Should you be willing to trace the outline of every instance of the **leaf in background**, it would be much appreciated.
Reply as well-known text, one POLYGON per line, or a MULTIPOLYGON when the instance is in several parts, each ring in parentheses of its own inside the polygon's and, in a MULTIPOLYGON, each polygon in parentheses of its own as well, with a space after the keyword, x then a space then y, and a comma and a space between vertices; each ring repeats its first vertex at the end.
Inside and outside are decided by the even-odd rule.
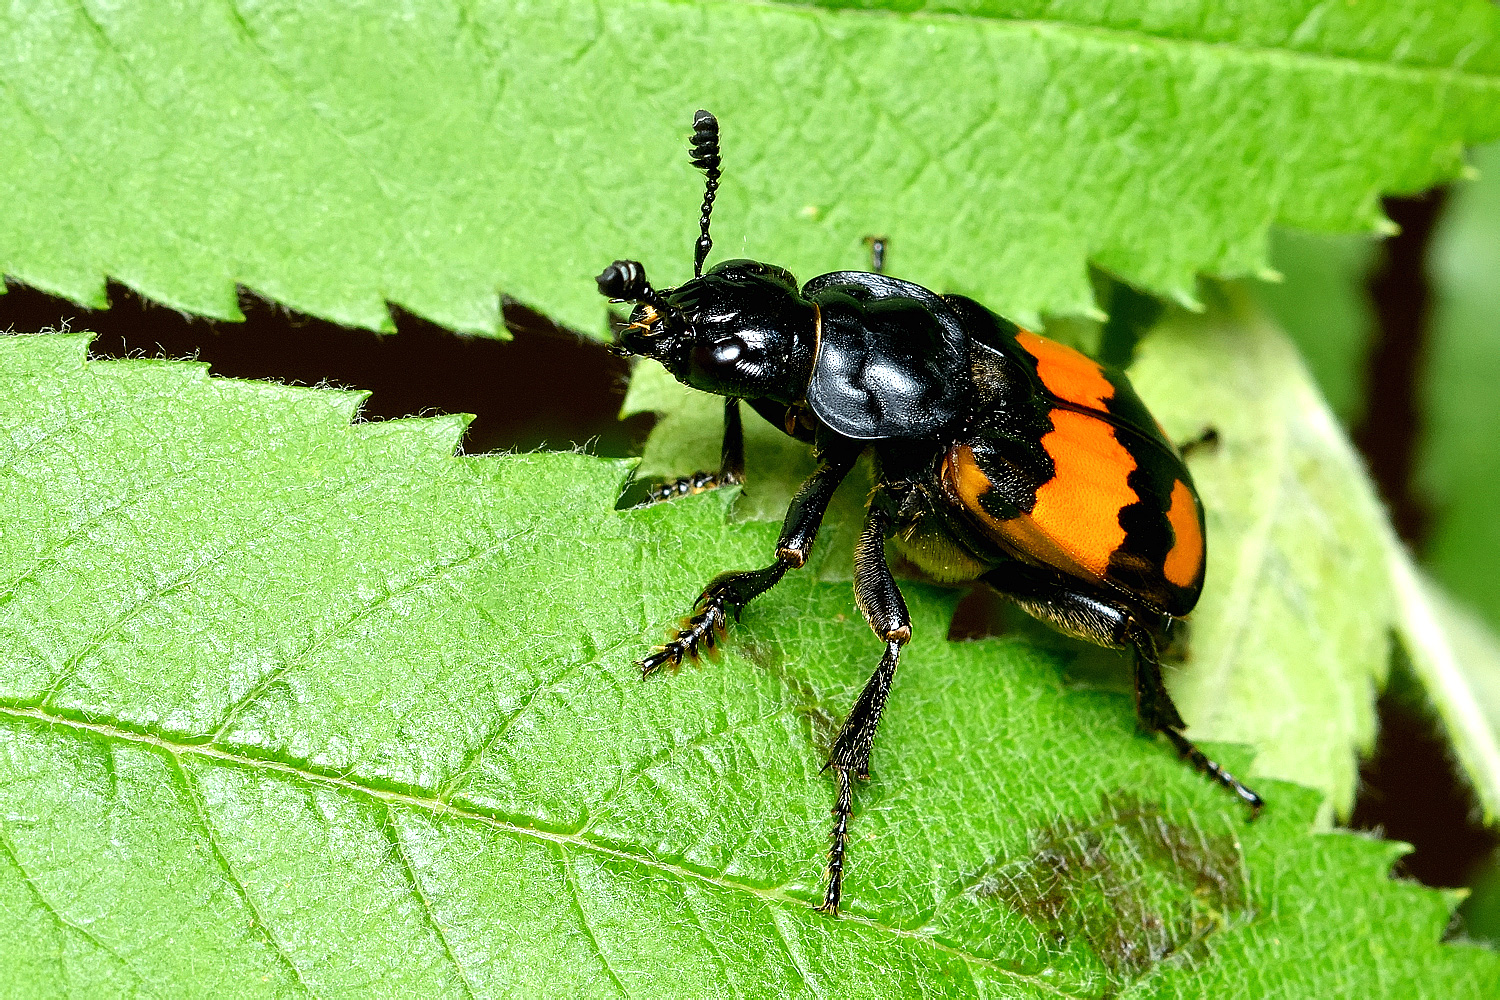
POLYGON ((1433 240, 1430 262, 1435 296, 1433 338, 1424 390, 1426 430, 1419 481, 1434 499, 1435 517, 1427 556, 1434 575, 1460 598, 1473 604, 1495 628, 1500 625, 1500 516, 1500 405, 1496 404, 1500 375, 1500 234, 1500 144, 1477 151, 1478 181, 1456 187, 1433 240))
POLYGON ((358 395, 207 378, 201 365, 83 361, 84 337, 0 338, 0 769, 0 993, 181 996, 850 995, 1480 997, 1500 990, 1500 955, 1439 943, 1452 900, 1385 876, 1400 847, 1345 834, 1309 835, 1315 795, 1269 782, 1267 814, 1249 826, 1235 803, 1136 730, 1129 697, 1065 687, 1057 659, 1022 641, 944 642, 950 595, 908 584, 916 630, 857 812, 847 916, 833 922, 815 913, 831 788, 819 771, 833 719, 849 705, 880 652, 843 585, 797 573, 748 610, 722 662, 643 685, 629 661, 679 614, 708 575, 766 558, 774 528, 726 522, 726 496, 710 495, 623 513, 611 509, 622 465, 575 454, 455 458, 458 418, 350 425, 358 395))
MULTIPOLYGON (((1493 827, 1500 816, 1500 639, 1478 615, 1452 598, 1442 587, 1416 568, 1403 548, 1392 546, 1392 569, 1400 608, 1399 631, 1417 691, 1404 682, 1396 695, 1415 700, 1417 711, 1434 715, 1450 745, 1452 754, 1472 788, 1484 820, 1493 827)), ((1463 931, 1474 938, 1500 945, 1500 853, 1494 853, 1464 880, 1474 891, 1461 910, 1463 931)))
POLYGON ((1399 613, 1399 633, 1411 663, 1413 673, 1448 737, 1453 753, 1472 786, 1486 822, 1493 825, 1500 816, 1500 641, 1474 613, 1453 600, 1442 588, 1415 568, 1409 555, 1394 541, 1391 550, 1391 573, 1396 585, 1399 613))
POLYGON ((1366 284, 1379 245, 1370 235, 1342 235, 1311 233, 1273 228, 1269 260, 1283 281, 1257 283, 1253 288, 1256 297, 1297 346, 1326 402, 1345 427, 1353 426, 1365 408, 1367 355, 1374 328, 1374 312, 1366 284))
POLYGON ((693 108, 711 106, 723 120, 727 171, 716 220, 720 253, 774 260, 805 276, 864 261, 863 236, 890 235, 897 270, 930 286, 968 292, 1017 319, 1092 310, 1086 260, 1144 289, 1191 301, 1196 275, 1261 272, 1270 222, 1323 231, 1370 231, 1380 226, 1379 193, 1420 190, 1459 171, 1462 145, 1500 135, 1500 16, 1485 0, 1438 0, 1415 15, 1409 4, 1256 3, 943 5, 912 14, 788 5, 631 0, 602 7, 550 2, 324 4, 273 0, 185 7, 155 3, 40 3, 0 15, 0 190, 0 272, 83 303, 103 304, 106 274, 171 307, 235 318, 237 282, 301 311, 351 325, 389 330, 388 301, 459 331, 498 332, 497 289, 578 329, 599 329, 602 312, 589 277, 618 255, 644 259, 661 284, 686 276, 701 182, 687 163, 683 141, 693 108))
POLYGON ((1168 681, 1195 738, 1247 742, 1258 748, 1255 772, 1299 781, 1325 791, 1340 815, 1352 806, 1357 778, 1357 753, 1370 749, 1375 731, 1374 697, 1388 667, 1393 608, 1386 562, 1388 535, 1384 514, 1355 452, 1313 384, 1294 346, 1234 289, 1207 317, 1177 312, 1142 343, 1131 371, 1135 385, 1174 440, 1188 441, 1210 426, 1219 432, 1219 445, 1193 453, 1188 461, 1207 514, 1208 564, 1206 589, 1191 618, 1186 662, 1168 681))

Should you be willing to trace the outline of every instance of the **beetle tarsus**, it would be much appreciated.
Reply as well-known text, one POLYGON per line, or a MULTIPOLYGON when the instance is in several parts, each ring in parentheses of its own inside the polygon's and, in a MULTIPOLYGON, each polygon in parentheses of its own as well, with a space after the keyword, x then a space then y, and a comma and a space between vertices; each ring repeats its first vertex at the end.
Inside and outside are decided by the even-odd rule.
POLYGON ((718 472, 700 471, 653 487, 649 493, 650 502, 661 502, 680 496, 699 493, 725 486, 741 484, 744 480, 744 451, 743 428, 738 399, 730 397, 725 401, 723 442, 721 448, 721 466, 718 472))
POLYGON ((637 663, 645 679, 669 664, 675 670, 686 659, 696 661, 701 652, 713 652, 719 638, 727 631, 728 619, 731 614, 738 620, 741 611, 748 602, 775 585, 792 565, 788 560, 780 559, 769 566, 758 570, 721 574, 712 581, 694 604, 694 611, 674 632, 672 638, 663 646, 637 663))
POLYGON ((722 597, 701 599, 694 613, 679 626, 667 644, 638 662, 644 679, 670 664, 674 670, 686 659, 696 661, 703 652, 712 655, 718 640, 727 630, 726 603, 722 597))
POLYGON ((880 508, 871 508, 854 552, 856 601, 872 630, 886 642, 886 651, 841 728, 824 769, 834 771, 839 786, 833 814, 835 818, 828 858, 828 884, 820 911, 836 916, 842 892, 848 826, 852 811, 852 777, 868 778, 870 753, 898 665, 902 648, 911 638, 910 614, 885 558, 884 543, 893 522, 880 508))
POLYGON ((1138 716, 1151 728, 1161 733, 1172 743, 1178 754, 1196 769, 1231 791, 1249 807, 1251 820, 1256 818, 1264 804, 1263 799, 1216 762, 1208 757, 1181 732, 1186 725, 1166 689, 1159 661, 1157 639, 1150 631, 1133 626, 1128 631, 1128 641, 1134 646, 1136 653, 1135 687, 1138 716))
POLYGON ((833 769, 839 785, 835 807, 831 812, 835 819, 828 856, 827 870, 828 880, 822 904, 817 907, 818 911, 833 916, 838 915, 842 892, 844 862, 847 844, 848 823, 852 813, 852 783, 848 768, 834 765, 833 769))
POLYGON ((840 730, 824 769, 834 771, 838 784, 838 793, 832 814, 835 818, 828 857, 828 883, 823 904, 817 908, 826 913, 836 914, 841 900, 848 825, 852 810, 852 794, 851 777, 868 778, 870 756, 874 739, 896 670, 904 640, 889 640, 885 656, 863 690, 840 730))
POLYGON ((721 474, 707 471, 700 471, 689 475, 657 485, 650 490, 648 499, 652 502, 662 502, 686 495, 693 495, 715 489, 729 484, 733 481, 726 481, 721 474))
POLYGON ((1189 762, 1198 770, 1233 792, 1250 809, 1250 820, 1256 819, 1265 804, 1262 797, 1242 783, 1220 765, 1208 757, 1193 743, 1177 730, 1163 727, 1161 731, 1173 745, 1181 757, 1189 762))

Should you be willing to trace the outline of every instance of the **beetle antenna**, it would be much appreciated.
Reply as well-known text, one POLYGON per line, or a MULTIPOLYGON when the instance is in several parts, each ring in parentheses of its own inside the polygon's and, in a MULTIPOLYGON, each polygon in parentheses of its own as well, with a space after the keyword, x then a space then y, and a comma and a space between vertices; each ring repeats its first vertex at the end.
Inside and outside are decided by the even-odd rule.
POLYGON ((640 262, 629 260, 616 260, 595 278, 600 292, 610 299, 642 303, 652 308, 663 320, 672 325, 685 326, 686 322, 680 310, 666 302, 651 285, 640 262))
POLYGON ((656 308, 658 312, 665 314, 670 309, 651 285, 640 262, 631 260, 616 260, 595 278, 601 295, 620 301, 641 302, 656 308))
POLYGON ((700 219, 701 234, 696 243, 694 271, 695 277, 701 277, 705 260, 712 246, 710 234, 710 218, 720 177, 719 126, 716 117, 706 110, 698 110, 695 114, 693 123, 694 131, 690 141, 690 160, 692 164, 706 173, 706 184, 700 219))

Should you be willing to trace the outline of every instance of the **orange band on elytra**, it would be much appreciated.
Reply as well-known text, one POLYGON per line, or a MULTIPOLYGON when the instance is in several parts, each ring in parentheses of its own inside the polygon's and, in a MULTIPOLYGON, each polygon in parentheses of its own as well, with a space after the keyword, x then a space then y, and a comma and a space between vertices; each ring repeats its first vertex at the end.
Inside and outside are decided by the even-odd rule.
POLYGON ((1182 480, 1176 480, 1173 486, 1167 518, 1174 532, 1175 540, 1164 561, 1163 570, 1167 580, 1179 587, 1190 587, 1196 579, 1203 561, 1204 551, 1204 540, 1200 525, 1197 507, 1190 490, 1182 480))
POLYGON ((1090 409, 1105 410, 1105 401, 1113 397, 1116 389, 1105 376, 1100 365, 1077 350, 1022 329, 1016 338, 1018 343, 1036 359, 1038 374, 1049 391, 1059 398, 1090 409))

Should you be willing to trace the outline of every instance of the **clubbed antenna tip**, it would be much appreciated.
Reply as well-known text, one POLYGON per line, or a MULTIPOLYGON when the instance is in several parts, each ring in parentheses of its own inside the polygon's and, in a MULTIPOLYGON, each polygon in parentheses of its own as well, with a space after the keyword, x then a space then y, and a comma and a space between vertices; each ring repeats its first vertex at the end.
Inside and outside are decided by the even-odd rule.
POLYGON ((686 324, 680 311, 666 301, 651 285, 640 262, 629 260, 616 260, 595 278, 601 294, 611 299, 641 303, 653 309, 662 322, 673 328, 679 328, 686 324))
POLYGON ((617 260, 604 269, 596 278, 599 291, 608 298, 626 301, 641 301, 647 298, 655 298, 641 263, 629 260, 617 260))
POLYGON ((701 209, 700 226, 701 234, 696 243, 694 270, 695 277, 701 276, 704 262, 712 246, 712 241, 709 234, 711 213, 720 176, 719 126, 716 118, 707 110, 698 110, 695 114, 693 124, 694 131, 690 141, 690 162, 706 174, 706 187, 701 209))
POLYGON ((693 124, 694 132, 690 141, 690 158, 693 165, 709 174, 712 179, 717 179, 720 165, 720 154, 718 145, 719 129, 717 119, 707 110, 700 110, 695 113, 693 124))

